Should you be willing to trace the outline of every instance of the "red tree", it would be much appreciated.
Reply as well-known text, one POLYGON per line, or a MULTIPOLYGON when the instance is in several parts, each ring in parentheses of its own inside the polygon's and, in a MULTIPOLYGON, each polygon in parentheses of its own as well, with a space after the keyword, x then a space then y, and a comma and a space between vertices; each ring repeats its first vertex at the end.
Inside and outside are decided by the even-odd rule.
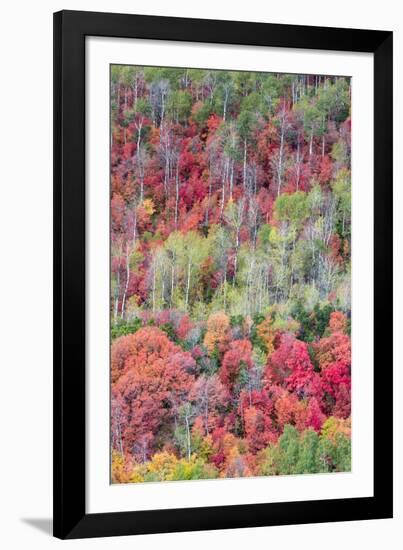
POLYGON ((155 434, 162 425, 170 422, 175 416, 179 407, 186 399, 189 391, 194 381, 194 377, 191 373, 195 366, 195 361, 189 353, 183 351, 169 340, 165 333, 155 327, 147 327, 141 329, 134 334, 124 337, 124 344, 127 348, 124 354, 123 366, 120 370, 120 374, 112 388, 112 397, 121 404, 122 416, 127 420, 122 426, 122 436, 123 446, 131 454, 143 439, 144 434, 149 433, 155 434))
POLYGON ((236 340, 231 342, 228 350, 224 355, 221 368, 219 374, 221 381, 231 390, 232 390, 236 382, 242 366, 249 369, 253 366, 252 357, 252 346, 249 340, 244 339, 242 340, 236 340))

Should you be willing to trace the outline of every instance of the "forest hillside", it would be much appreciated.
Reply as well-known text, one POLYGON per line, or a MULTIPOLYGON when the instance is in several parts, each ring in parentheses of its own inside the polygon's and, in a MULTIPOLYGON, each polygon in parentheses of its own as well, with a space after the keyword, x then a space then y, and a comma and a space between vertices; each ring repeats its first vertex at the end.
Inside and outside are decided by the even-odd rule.
POLYGON ((126 66, 111 66, 111 415, 112 479, 114 483, 348 471, 351 459, 351 410, 350 273, 351 245, 350 79, 339 77, 126 66))

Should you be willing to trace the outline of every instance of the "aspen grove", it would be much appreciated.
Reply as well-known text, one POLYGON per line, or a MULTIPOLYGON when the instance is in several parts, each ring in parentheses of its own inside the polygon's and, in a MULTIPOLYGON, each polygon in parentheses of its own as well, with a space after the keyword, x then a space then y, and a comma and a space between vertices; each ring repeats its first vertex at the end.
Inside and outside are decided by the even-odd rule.
POLYGON ((350 78, 340 77, 111 65, 111 303, 111 479, 113 483, 203 479, 349 471, 351 467, 351 316, 350 289, 351 246, 350 78))

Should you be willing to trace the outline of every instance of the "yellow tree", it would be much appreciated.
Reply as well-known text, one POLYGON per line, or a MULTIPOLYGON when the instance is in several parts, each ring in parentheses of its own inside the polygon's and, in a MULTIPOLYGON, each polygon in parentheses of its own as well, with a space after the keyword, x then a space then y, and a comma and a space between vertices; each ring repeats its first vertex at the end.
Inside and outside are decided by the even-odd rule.
POLYGON ((212 354, 218 345, 224 343, 226 339, 228 330, 230 326, 230 322, 229 318, 223 311, 217 312, 210 315, 207 322, 207 331, 204 339, 204 343, 210 355, 212 354))
POLYGON ((260 339, 263 343, 267 354, 268 359, 274 350, 275 331, 273 327, 273 319, 269 315, 265 320, 256 327, 257 334, 260 339))

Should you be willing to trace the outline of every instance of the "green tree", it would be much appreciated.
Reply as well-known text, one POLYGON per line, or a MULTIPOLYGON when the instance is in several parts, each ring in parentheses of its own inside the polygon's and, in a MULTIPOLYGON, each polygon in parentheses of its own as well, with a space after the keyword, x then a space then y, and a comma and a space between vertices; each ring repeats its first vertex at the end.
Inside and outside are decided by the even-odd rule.
POLYGON ((186 125, 191 112, 192 104, 192 99, 191 94, 187 91, 182 90, 172 91, 169 98, 167 107, 167 111, 170 117, 177 123, 183 123, 186 125))
POLYGON ((308 429, 303 432, 300 439, 299 457, 295 467, 295 473, 303 474, 310 473, 316 473, 318 470, 317 453, 319 442, 318 434, 313 429, 308 429))
POLYGON ((314 137, 323 136, 326 128, 326 113, 323 109, 322 104, 319 104, 316 98, 310 98, 309 96, 305 96, 300 99, 300 101, 294 105, 294 110, 301 116, 303 125, 309 144, 309 156, 311 157, 313 153, 313 143, 314 137))
POLYGON ((300 448, 299 435, 297 430, 294 426, 286 425, 283 433, 279 439, 278 445, 279 449, 279 461, 278 465, 279 469, 279 474, 292 474, 297 473, 296 469, 300 454, 300 448))
POLYGON ((201 266, 209 254, 209 239, 203 236, 194 231, 190 231, 184 234, 177 232, 172 232, 165 243, 162 255, 160 274, 160 279, 159 286, 164 286, 164 290, 169 296, 169 303, 174 306, 187 311, 189 310, 196 299, 201 296, 202 288, 199 284, 199 280, 201 276, 201 266))
POLYGON ((285 193, 276 198, 274 209, 276 217, 279 221, 288 221, 291 225, 297 229, 300 229, 303 223, 309 215, 309 211, 307 201, 307 196, 305 192, 301 191, 297 191, 297 192, 290 194, 285 193))
POLYGON ((338 215, 338 227, 339 233, 342 238, 347 238, 350 233, 351 207, 351 175, 348 169, 344 168, 338 172, 335 179, 331 184, 334 193, 338 201, 338 207, 337 211, 338 215))
POLYGON ((243 103, 243 106, 239 114, 237 121, 237 127, 239 135, 243 144, 243 182, 244 190, 246 187, 247 159, 247 153, 248 143, 250 142, 252 134, 257 122, 257 117, 255 111, 250 108, 247 104, 243 103))

